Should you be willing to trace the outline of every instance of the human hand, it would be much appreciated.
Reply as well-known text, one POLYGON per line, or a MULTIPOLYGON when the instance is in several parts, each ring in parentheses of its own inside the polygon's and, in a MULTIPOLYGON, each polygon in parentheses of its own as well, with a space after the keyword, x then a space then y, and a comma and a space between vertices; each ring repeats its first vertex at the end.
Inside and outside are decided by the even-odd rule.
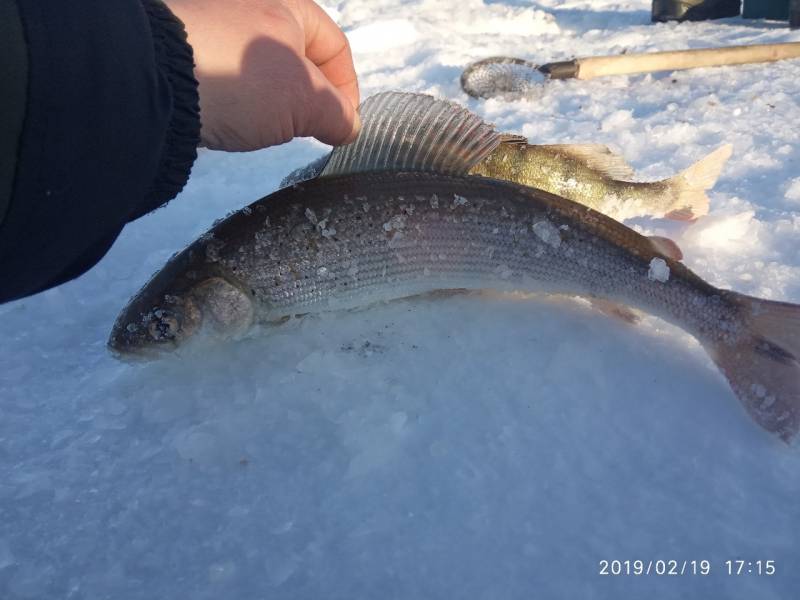
POLYGON ((287 142, 297 136, 312 136, 325 143, 337 145, 353 142, 360 126, 356 109, 359 102, 358 86, 349 45, 343 33, 324 11, 311 0, 165 0, 168 7, 184 22, 196 65, 195 75, 198 80, 201 114, 201 145, 214 149, 233 151, 249 151, 287 142))

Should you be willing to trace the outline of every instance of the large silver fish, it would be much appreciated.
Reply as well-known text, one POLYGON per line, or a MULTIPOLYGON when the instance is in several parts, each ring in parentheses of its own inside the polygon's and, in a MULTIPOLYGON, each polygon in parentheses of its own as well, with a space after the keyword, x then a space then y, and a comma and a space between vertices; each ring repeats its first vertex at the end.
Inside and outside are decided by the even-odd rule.
POLYGON ((488 288, 574 294, 625 304, 658 316, 693 334, 711 355, 752 417, 764 427, 788 440, 800 427, 800 306, 754 298, 712 286, 665 252, 665 247, 595 210, 542 191, 508 182, 466 175, 469 170, 497 147, 502 137, 471 113, 452 104, 417 95, 388 93, 368 98, 361 110, 364 127, 356 143, 337 149, 320 177, 276 192, 231 215, 170 260, 131 301, 116 320, 108 345, 119 355, 153 356, 196 340, 210 341, 242 335, 257 323, 277 323, 291 315, 346 308, 442 289, 488 288))

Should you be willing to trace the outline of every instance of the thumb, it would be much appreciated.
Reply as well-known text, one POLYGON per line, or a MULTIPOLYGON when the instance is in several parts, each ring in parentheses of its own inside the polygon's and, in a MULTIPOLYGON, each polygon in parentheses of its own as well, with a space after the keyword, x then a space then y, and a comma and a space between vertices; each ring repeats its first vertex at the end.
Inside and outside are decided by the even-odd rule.
POLYGON ((361 125, 357 109, 345 95, 329 81, 316 65, 307 60, 307 66, 310 78, 310 99, 305 105, 306 114, 299 121, 296 135, 305 136, 312 136, 324 143, 336 146, 350 143, 355 140, 360 130, 361 125))

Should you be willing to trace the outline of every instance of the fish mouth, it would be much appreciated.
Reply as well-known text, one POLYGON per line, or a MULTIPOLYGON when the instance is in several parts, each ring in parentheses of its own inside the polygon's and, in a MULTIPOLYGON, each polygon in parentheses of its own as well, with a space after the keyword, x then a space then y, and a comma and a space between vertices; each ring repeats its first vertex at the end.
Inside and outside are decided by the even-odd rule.
POLYGON ((120 315, 112 329, 106 344, 107 349, 115 359, 125 362, 142 362, 154 360, 176 350, 178 344, 176 339, 163 338, 156 342, 149 338, 146 330, 138 330, 131 332, 126 324, 130 322, 126 315, 120 315))
POLYGON ((173 352, 202 326, 202 316, 192 299, 160 294, 157 301, 143 302, 136 298, 119 314, 111 330, 106 346, 111 354, 117 359, 125 361, 145 361, 154 360, 173 352))
POLYGON ((117 360, 128 363, 138 363, 154 361, 176 350, 177 344, 168 342, 157 345, 145 345, 124 343, 113 332, 106 344, 109 353, 117 360))

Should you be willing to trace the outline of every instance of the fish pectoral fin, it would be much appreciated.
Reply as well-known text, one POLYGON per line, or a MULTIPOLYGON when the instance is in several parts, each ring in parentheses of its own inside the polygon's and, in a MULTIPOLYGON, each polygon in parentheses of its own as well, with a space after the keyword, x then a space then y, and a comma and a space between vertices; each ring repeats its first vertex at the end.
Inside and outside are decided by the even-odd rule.
POLYGON ((500 135, 501 144, 505 145, 526 146, 528 145, 528 139, 522 135, 505 133, 500 135))
POLYGON ((554 152, 562 153, 581 161, 591 168, 610 178, 623 181, 632 181, 635 176, 634 170, 621 155, 615 153, 603 144, 558 144, 554 145, 546 145, 541 147, 550 149, 554 152))
POLYGON ((369 97, 360 105, 359 112, 362 128, 355 142, 335 149, 320 176, 386 171, 412 171, 456 175, 466 175, 471 168, 485 158, 501 143, 502 137, 492 126, 466 109, 448 101, 436 99, 429 95, 397 92, 384 92, 369 97))
MULTIPOLYGON (((692 206, 684 206, 683 208, 670 210, 664 214, 664 218, 669 220, 691 222, 696 220, 700 216, 692 206)), ((697 196, 703 199, 707 198, 704 193, 700 192, 697 196)), ((703 214, 707 214, 707 207, 703 213, 703 214)), ((703 203, 707 206, 708 202, 703 203)))
POLYGON ((676 242, 668 238, 660 236, 648 236, 649 239, 654 250, 675 261, 680 261, 683 259, 683 255, 682 251, 676 242))
POLYGON ((622 321, 630 325, 635 325, 639 323, 641 319, 640 315, 633 309, 625 305, 616 303, 602 298, 594 297, 590 297, 589 300, 591 306, 605 315, 622 321))

